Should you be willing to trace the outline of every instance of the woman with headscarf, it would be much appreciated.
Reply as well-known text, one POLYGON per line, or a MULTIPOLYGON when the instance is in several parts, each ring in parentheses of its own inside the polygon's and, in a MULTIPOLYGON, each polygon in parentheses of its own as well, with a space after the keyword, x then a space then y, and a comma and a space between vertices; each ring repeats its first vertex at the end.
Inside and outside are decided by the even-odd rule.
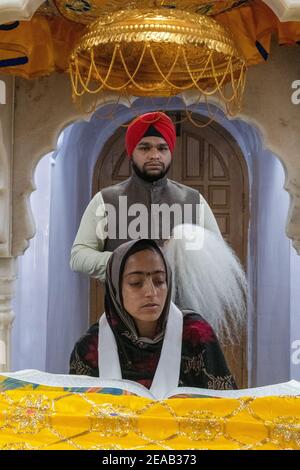
POLYGON ((228 389, 235 388, 234 380, 227 367, 224 357, 212 328, 199 314, 191 311, 180 311, 171 300, 172 284, 172 276, 168 263, 155 241, 142 239, 125 243, 116 249, 110 258, 107 266, 106 277, 105 312, 97 324, 92 325, 86 334, 76 343, 70 359, 70 374, 98 376, 105 379, 125 379, 135 381, 145 386, 157 396, 162 397, 169 391, 179 386, 197 387, 215 389, 228 389))

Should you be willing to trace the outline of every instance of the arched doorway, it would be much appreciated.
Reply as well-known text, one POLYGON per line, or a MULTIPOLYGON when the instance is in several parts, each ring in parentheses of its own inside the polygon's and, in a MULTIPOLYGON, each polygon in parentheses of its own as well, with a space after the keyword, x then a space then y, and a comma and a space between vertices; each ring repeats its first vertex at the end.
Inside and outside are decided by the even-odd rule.
MULTIPOLYGON (((224 238, 235 251, 246 269, 247 245, 247 236, 249 217, 249 187, 247 166, 242 153, 238 145, 231 135, 223 127, 216 123, 211 123, 206 127, 196 127, 189 120, 177 125, 177 143, 172 166, 169 174, 170 178, 200 191, 208 202, 214 213, 224 238)), ((124 180, 131 175, 131 167, 124 148, 124 140, 126 128, 122 127, 107 142, 100 155, 94 169, 92 192, 94 194, 106 187, 124 180)), ((246 347, 246 333, 240 345, 224 348, 226 356, 240 388, 247 386, 246 347)), ((95 322, 104 309, 103 296, 103 286, 95 280, 91 280, 90 311, 90 323, 95 322)), ((202 125, 207 122, 207 118, 199 115, 197 119, 197 124, 202 125)))
MULTIPOLYGON (((298 278, 296 270, 299 260, 286 235, 286 225, 288 210, 290 206, 289 195, 283 188, 286 178, 281 162, 276 155, 269 150, 259 128, 241 119, 229 120, 219 112, 217 122, 227 130, 227 137, 237 142, 247 163, 251 200, 251 213, 248 237, 248 263, 247 270, 249 286, 248 323, 248 362, 250 386, 259 386, 287 381, 291 378, 298 379, 296 368, 291 362, 291 340, 297 339, 298 323, 298 278), (291 264, 291 255, 296 258, 291 264)), ((115 134, 118 127, 132 118, 131 112, 125 107, 119 110, 118 121, 107 120, 107 108, 103 107, 99 112, 103 111, 104 115, 95 114, 91 121, 92 125, 84 121, 78 122, 65 129, 63 141, 55 159, 55 175, 51 192, 50 242, 47 323, 46 331, 38 331, 39 338, 47 337, 46 356, 46 372, 67 373, 69 356, 75 342, 87 330, 89 318, 89 279, 85 274, 71 272, 69 265, 70 249, 75 238, 82 215, 91 198, 93 176, 96 164, 103 155, 103 145, 115 134)), ((14 338, 13 349, 20 359, 19 368, 35 368, 31 349, 32 339, 36 333, 36 327, 32 330, 27 320, 26 305, 21 298, 25 319, 22 334, 14 338)), ((12 264, 7 264, 2 273, 14 280, 7 267, 14 273, 12 264)), ((31 282, 30 276, 26 273, 17 282, 31 282)), ((41 308, 38 304, 35 313, 37 320, 41 320, 41 308)), ((198 114, 206 114, 205 106, 199 106, 198 114)), ((44 246, 39 256, 45 256, 44 246)), ((23 313, 15 310, 17 317, 23 313)), ((194 129, 197 133, 202 131, 194 129)), ((238 354, 236 360, 240 361, 238 354)))

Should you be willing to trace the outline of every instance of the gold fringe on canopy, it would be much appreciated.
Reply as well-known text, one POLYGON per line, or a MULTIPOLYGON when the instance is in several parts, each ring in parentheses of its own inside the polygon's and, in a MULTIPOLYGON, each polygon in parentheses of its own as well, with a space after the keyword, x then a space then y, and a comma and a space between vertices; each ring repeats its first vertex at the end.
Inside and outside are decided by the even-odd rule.
MULTIPOLYGON (((0 31, 0 58, 6 56, 10 44, 17 45, 17 51, 22 50, 30 60, 27 64, 14 67, 6 67, 0 68, 0 73, 4 73, 29 78, 37 78, 55 72, 67 72, 70 53, 79 39, 84 30, 84 24, 70 22, 59 16, 55 17, 49 17, 36 14, 31 21, 22 21, 17 28, 11 31, 0 31)), ((250 4, 213 17, 229 29, 244 57, 248 66, 264 62, 264 58, 257 49, 256 41, 260 42, 264 47, 266 54, 270 53, 271 34, 276 33, 279 44, 286 44, 291 45, 300 41, 300 22, 292 21, 281 23, 271 9, 264 3, 259 0, 254 0, 250 4)))
POLYGON ((154 10, 122 10, 111 14, 92 23, 72 53, 70 63, 70 70, 75 100, 86 93, 97 94, 105 90, 117 92, 122 95, 169 97, 190 89, 196 90, 202 95, 210 96, 217 94, 226 105, 228 112, 235 107, 239 108, 245 81, 245 62, 227 31, 214 20, 205 16, 178 10, 166 10, 161 8, 154 10))
MULTIPOLYGON (((36 14, 31 21, 22 21, 17 28, 11 31, 0 31, 0 58, 6 56, 9 45, 13 44, 27 56, 29 60, 28 64, 12 67, 0 67, 0 73, 15 75, 29 79, 44 76, 54 72, 67 72, 70 53, 82 34, 85 28, 83 24, 68 21, 61 17, 49 17, 36 14)), ((267 55, 270 54, 271 34, 276 34, 279 44, 293 45, 300 41, 300 22, 281 22, 267 5, 259 0, 254 0, 250 4, 218 15, 214 18, 229 29, 235 41, 245 58, 247 66, 254 65, 265 61, 258 49, 256 43, 257 41, 263 45, 267 55)))

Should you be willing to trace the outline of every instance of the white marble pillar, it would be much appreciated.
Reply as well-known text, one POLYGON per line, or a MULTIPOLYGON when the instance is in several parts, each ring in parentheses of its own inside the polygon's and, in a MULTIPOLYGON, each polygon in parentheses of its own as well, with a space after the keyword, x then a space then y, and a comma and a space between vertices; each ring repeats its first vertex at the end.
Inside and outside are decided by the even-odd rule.
POLYGON ((0 372, 10 370, 11 340, 11 331, 14 315, 11 305, 11 301, 13 297, 16 274, 17 258, 11 255, 11 245, 12 235, 11 231, 12 221, 12 200, 11 181, 13 154, 13 125, 12 127, 14 112, 14 78, 9 76, 3 76, 0 81, 1 85, 0 108, 0 372))
POLYGON ((12 309, 11 303, 14 293, 14 287, 17 271, 17 258, 0 258, 0 372, 6 371, 10 371, 11 349, 11 331, 12 325, 15 315, 12 309))

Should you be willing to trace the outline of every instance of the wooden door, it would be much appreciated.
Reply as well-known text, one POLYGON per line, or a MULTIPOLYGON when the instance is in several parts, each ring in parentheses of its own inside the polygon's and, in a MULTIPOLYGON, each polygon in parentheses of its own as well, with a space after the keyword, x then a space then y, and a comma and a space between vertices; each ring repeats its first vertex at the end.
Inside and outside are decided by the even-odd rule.
MULTIPOLYGON (((226 130, 216 123, 212 123, 205 127, 198 128, 188 121, 177 125, 177 142, 171 169, 169 173, 170 178, 200 191, 208 202, 215 216, 222 234, 224 238, 236 252, 246 269, 247 241, 247 232, 249 216, 248 207, 249 194, 248 185, 247 168, 242 154, 237 144, 233 138, 226 130)), ((131 172, 130 164, 124 149, 125 128, 120 128, 106 144, 95 167, 93 182, 93 194, 108 186, 122 181, 130 176, 131 172)), ((247 386, 246 350, 246 332, 242 333, 243 338, 241 344, 230 347, 223 347, 227 360, 238 384, 239 388, 247 386)), ((95 322, 104 309, 103 298, 103 286, 95 280, 91 280, 90 323, 95 322)), ((196 123, 200 126, 208 121, 204 116, 198 116, 196 123)))

